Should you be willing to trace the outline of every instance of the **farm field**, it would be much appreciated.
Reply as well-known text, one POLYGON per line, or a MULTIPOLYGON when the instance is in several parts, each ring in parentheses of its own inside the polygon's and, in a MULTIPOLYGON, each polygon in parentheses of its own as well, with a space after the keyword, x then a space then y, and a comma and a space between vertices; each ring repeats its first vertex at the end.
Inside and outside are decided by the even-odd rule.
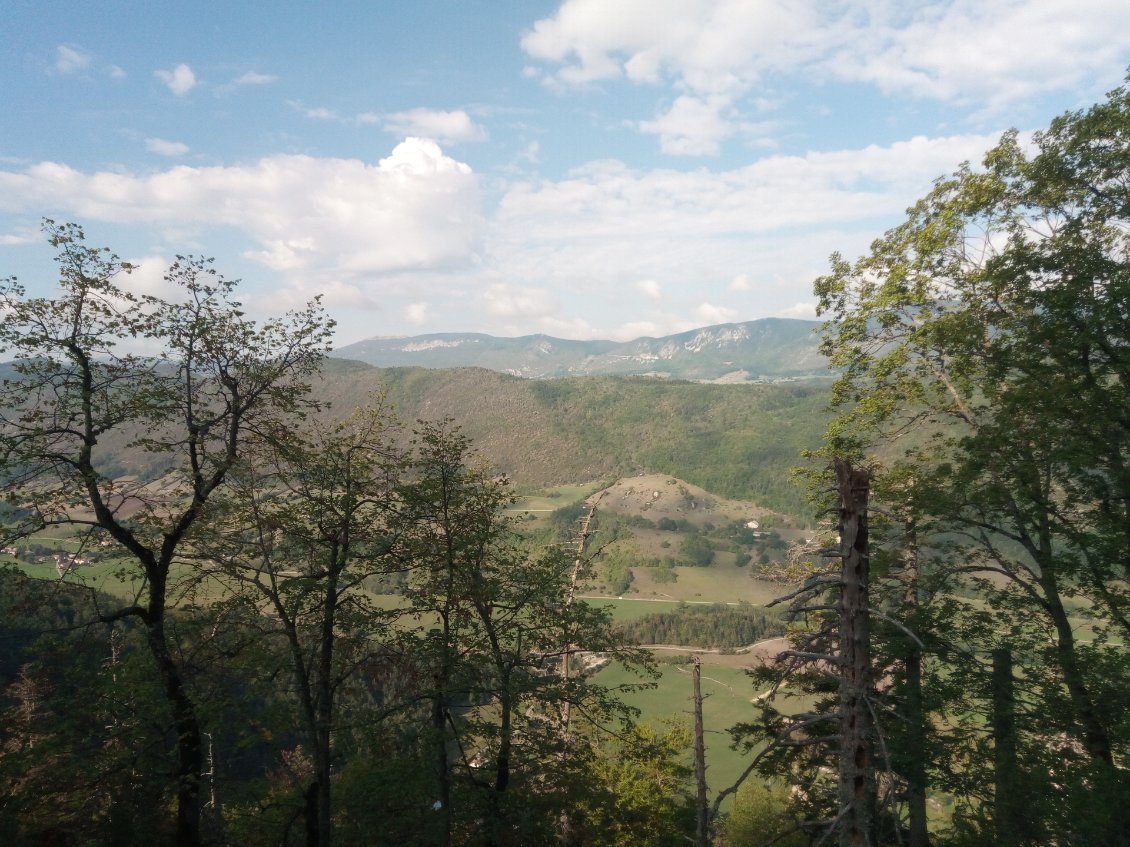
MULTIPOLYGON (((732 749, 728 729, 737 723, 755 718, 754 699, 759 693, 743 668, 708 664, 707 656, 703 656, 701 685, 703 696, 703 720, 705 733, 707 776, 711 800, 717 793, 733 784, 748 764, 748 757, 732 749)), ((626 703, 640 710, 640 719, 659 728, 665 720, 677 720, 693 726, 691 664, 675 665, 664 663, 659 666, 661 673, 654 688, 624 693, 623 698, 626 703)), ((638 683, 640 679, 615 663, 603 669, 595 677, 597 682, 609 686, 638 683)))

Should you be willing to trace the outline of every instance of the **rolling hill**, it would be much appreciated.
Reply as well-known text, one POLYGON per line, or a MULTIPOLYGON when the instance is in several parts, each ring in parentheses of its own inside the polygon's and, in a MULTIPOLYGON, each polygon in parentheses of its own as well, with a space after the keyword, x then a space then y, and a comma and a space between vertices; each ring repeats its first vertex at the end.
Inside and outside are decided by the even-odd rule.
MULTIPOLYGON (((788 515, 808 515, 805 499, 788 479, 789 469, 800 461, 800 451, 820 443, 829 382, 822 380, 777 383, 709 384, 640 377, 593 376, 542 380, 525 379, 481 368, 380 368, 354 361, 328 357, 313 382, 312 396, 326 407, 326 416, 342 416, 383 392, 404 421, 452 419, 472 441, 482 457, 510 477, 518 490, 528 491, 568 483, 610 481, 649 472, 670 474, 719 496, 749 501, 788 515)), ((99 466, 107 475, 155 478, 168 471, 173 457, 130 447, 130 433, 116 430, 100 438, 99 466)))
POLYGON ((772 318, 739 323, 717 325, 659 338, 644 337, 629 342, 565 340, 544 335, 503 338, 474 333, 446 333, 394 338, 375 338, 342 347, 333 355, 382 367, 417 366, 431 368, 478 367, 527 378, 610 375, 648 375, 681 380, 738 382, 828 376, 826 360, 819 354, 815 332, 819 322, 772 318))
POLYGON ((774 384, 705 384, 632 377, 587 377, 532 381, 478 368, 435 370, 419 368, 376 368, 357 362, 328 359, 315 389, 316 395, 332 404, 335 414, 345 414, 375 391, 383 391, 405 421, 453 419, 472 440, 483 457, 509 476, 521 490, 575 482, 619 479, 645 473, 668 473, 719 496, 753 502, 785 514, 806 515, 809 510, 803 496, 788 479, 788 470, 799 462, 801 450, 818 445, 824 428, 828 383, 821 381, 774 384))

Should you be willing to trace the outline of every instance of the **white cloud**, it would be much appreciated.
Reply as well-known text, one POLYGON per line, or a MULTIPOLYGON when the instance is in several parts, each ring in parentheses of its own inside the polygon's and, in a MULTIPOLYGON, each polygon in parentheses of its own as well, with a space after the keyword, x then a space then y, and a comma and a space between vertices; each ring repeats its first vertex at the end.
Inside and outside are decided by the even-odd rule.
POLYGON ((777 315, 781 317, 802 319, 807 320, 813 320, 817 319, 815 301, 800 302, 788 307, 779 310, 777 315))
POLYGON ((421 108, 417 108, 408 111, 385 115, 383 119, 368 112, 358 117, 359 122, 368 123, 381 119, 385 131, 402 137, 407 136, 430 138, 442 144, 453 144, 467 142, 478 142, 486 140, 488 136, 484 128, 475 123, 465 111, 439 111, 421 108))
POLYGON ((197 85, 197 80, 193 71, 188 65, 181 63, 171 70, 158 69, 154 75, 165 84, 175 96, 184 96, 197 85))
POLYGON ((736 309, 703 302, 696 308, 695 313, 696 317, 704 324, 710 325, 715 324, 729 323, 735 321, 739 313, 736 309))
MULTIPOLYGON (((594 243, 613 243, 629 236, 663 242, 694 237, 725 238, 740 233, 765 233, 796 226, 830 224, 899 213, 920 194, 928 190, 935 176, 951 171, 962 160, 977 160, 998 140, 995 134, 930 139, 921 137, 883 147, 873 145, 863 149, 765 157, 748 166, 728 171, 635 171, 616 161, 590 163, 558 181, 514 183, 501 201, 499 220, 521 231, 524 237, 558 243, 575 242, 588 251, 594 243)), ((639 253, 638 241, 629 248, 639 253)))
POLYGON ((989 111, 1048 92, 1076 88, 1088 80, 1116 84, 1130 46, 1130 4, 1099 0, 1064 3, 1060 0, 943 0, 934 3, 904 4, 853 0, 832 4, 809 0, 629 0, 565 0, 551 17, 537 21, 520 42, 527 55, 547 68, 542 78, 561 88, 622 79, 640 85, 673 85, 680 97, 664 114, 639 124, 641 131, 659 136, 663 151, 684 154, 712 153, 742 117, 715 106, 720 103, 737 107, 747 94, 758 110, 773 102, 757 89, 790 73, 820 84, 830 79, 868 84, 884 91, 947 102, 986 104, 989 111), (707 122, 696 128, 695 115, 707 122))
POLYGON ((125 79, 127 75, 126 71, 119 66, 111 64, 106 69, 107 74, 114 80, 118 80, 125 79))
POLYGON ((971 0, 953 0, 947 3, 916 8, 911 14, 901 7, 874 5, 858 20, 853 37, 832 54, 824 66, 840 78, 871 83, 886 92, 898 92, 945 101, 988 103, 990 109, 1031 98, 1042 92, 1069 89, 1112 66, 1121 67, 1130 44, 1130 5, 1102 0, 1082 0, 1068 4, 1053 0, 1008 0, 988 4, 971 0))
POLYGON ((323 107, 307 107, 295 101, 288 101, 288 105, 295 109, 306 117, 313 120, 336 121, 340 119, 336 112, 330 109, 323 107))
POLYGON ((146 149, 151 152, 164 156, 171 157, 177 157, 188 153, 190 148, 186 144, 179 142, 171 141, 159 138, 146 138, 145 143, 146 149))
POLYGON ((199 168, 180 166, 155 174, 83 173, 58 163, 42 162, 21 172, 0 171, 0 209, 23 212, 53 209, 88 220, 204 228, 217 225, 245 232, 254 245, 245 255, 314 289, 346 279, 360 279, 390 272, 467 266, 475 254, 482 223, 478 182, 470 167, 447 156, 432 142, 409 138, 376 165, 349 159, 323 159, 294 155, 275 155, 249 165, 199 168))
POLYGON ((430 303, 421 301, 409 304, 405 308, 404 312, 405 320, 414 325, 424 325, 432 315, 432 311, 430 303))
POLYGON ((532 58, 562 66, 554 76, 559 83, 573 85, 623 77, 641 84, 654 84, 671 77, 697 95, 734 94, 746 89, 766 71, 803 62, 818 53, 818 40, 813 38, 821 23, 812 1, 773 0, 751 3, 744 0, 626 0, 613 4, 595 0, 566 0, 553 17, 541 20, 522 38, 522 47, 532 58))
POLYGON ((230 83, 231 87, 255 86, 268 84, 276 81, 277 77, 273 75, 263 74, 252 71, 248 71, 230 83))
POLYGON ((5 246, 19 246, 42 243, 43 238, 42 233, 38 228, 26 227, 19 227, 14 232, 0 234, 0 245, 5 246))
POLYGON ((635 283, 635 287, 651 299, 658 300, 662 298, 662 292, 659 283, 653 279, 648 279, 635 283))
POLYGON ((719 143, 733 133, 731 122, 722 117, 722 111, 729 106, 729 97, 715 96, 704 99, 694 96, 684 95, 677 98, 668 111, 653 121, 641 121, 638 128, 645 133, 660 135, 661 149, 664 153, 680 155, 713 155, 719 153, 719 143))
POLYGON ((485 312, 497 318, 535 318, 550 315, 558 309, 558 302, 554 294, 547 289, 524 287, 503 283, 492 283, 478 293, 477 297, 485 312))
POLYGON ((741 168, 718 171, 635 170, 615 161, 589 163, 559 180, 512 182, 501 200, 484 245, 484 264, 500 277, 511 280, 536 280, 540 286, 572 292, 562 309, 600 309, 601 326, 643 319, 666 333, 736 318, 702 291, 703 281, 718 280, 733 292, 756 291, 756 298, 742 293, 742 318, 769 316, 792 306, 810 290, 812 279, 826 271, 826 257, 837 249, 850 256, 865 250, 874 237, 901 218, 907 206, 930 190, 934 179, 964 160, 978 160, 998 137, 969 135, 935 139, 917 138, 887 146, 793 156, 773 155, 741 168), (662 292, 664 303, 690 304, 683 313, 638 315, 638 298, 624 295, 624 279, 634 295, 636 280, 652 280, 662 292), (699 316, 694 308, 709 297, 716 310, 699 316))
POLYGON ((68 45, 59 45, 56 49, 56 56, 55 67, 56 71, 62 74, 72 73, 87 68, 91 62, 91 55, 80 48, 68 45))
POLYGON ((629 341, 644 337, 661 337, 668 334, 668 326, 659 324, 653 321, 631 321, 614 328, 610 336, 611 340, 622 341, 629 341))
POLYGON ((578 339, 589 339, 603 337, 589 321, 582 317, 562 318, 558 316, 546 316, 538 319, 538 325, 542 332, 555 337, 578 339))
POLYGON ((539 164, 541 160, 541 152, 539 142, 535 140, 528 143, 520 154, 520 158, 533 165, 539 164))
POLYGON ((133 271, 120 277, 117 281, 123 289, 137 295, 149 295, 168 300, 178 300, 183 293, 179 286, 168 281, 165 277, 171 262, 168 258, 155 254, 138 257, 131 257, 126 261, 135 266, 133 271))

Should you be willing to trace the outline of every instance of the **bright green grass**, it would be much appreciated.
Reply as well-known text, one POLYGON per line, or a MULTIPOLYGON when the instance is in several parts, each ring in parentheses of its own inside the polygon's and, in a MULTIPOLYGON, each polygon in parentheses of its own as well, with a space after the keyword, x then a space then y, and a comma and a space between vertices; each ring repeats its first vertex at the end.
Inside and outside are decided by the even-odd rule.
POLYGON ((732 564, 715 564, 708 567, 678 567, 674 569, 677 575, 676 581, 664 583, 656 582, 652 577, 652 568, 632 568, 635 579, 627 594, 631 597, 652 598, 674 601, 733 602, 743 601, 758 605, 765 605, 777 597, 789 592, 790 588, 780 583, 752 578, 749 568, 736 567, 732 564))
POLYGON ((611 600, 586 598, 585 602, 594 607, 610 609, 613 622, 620 622, 634 620, 646 615, 672 611, 679 606, 678 602, 637 600, 628 599, 620 600, 611 600))
MULTIPOLYGON (((702 669, 703 717, 706 749, 707 779, 711 797, 735 782, 749 762, 748 757, 731 749, 728 728, 739 722, 754 720, 755 714, 752 698, 757 694, 749 677, 740 669, 704 665, 702 669)), ((654 689, 622 693, 622 698, 627 704, 640 710, 640 720, 656 725, 664 719, 673 718, 693 726, 692 676, 690 664, 676 666, 664 664, 659 666, 663 673, 654 689)), ((612 686, 640 681, 638 677, 614 663, 598 672, 594 680, 603 685, 612 686)))

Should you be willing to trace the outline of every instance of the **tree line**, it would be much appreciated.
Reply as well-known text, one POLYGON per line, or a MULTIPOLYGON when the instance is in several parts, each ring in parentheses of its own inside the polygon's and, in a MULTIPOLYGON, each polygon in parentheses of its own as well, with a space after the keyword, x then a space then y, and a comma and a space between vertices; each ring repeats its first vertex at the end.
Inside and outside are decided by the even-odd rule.
POLYGON ((645 644, 667 644, 729 649, 744 647, 764 639, 784 634, 784 625, 780 617, 744 603, 733 606, 722 603, 710 605, 681 604, 672 611, 648 614, 636 619, 619 623, 616 628, 632 643, 645 644))

